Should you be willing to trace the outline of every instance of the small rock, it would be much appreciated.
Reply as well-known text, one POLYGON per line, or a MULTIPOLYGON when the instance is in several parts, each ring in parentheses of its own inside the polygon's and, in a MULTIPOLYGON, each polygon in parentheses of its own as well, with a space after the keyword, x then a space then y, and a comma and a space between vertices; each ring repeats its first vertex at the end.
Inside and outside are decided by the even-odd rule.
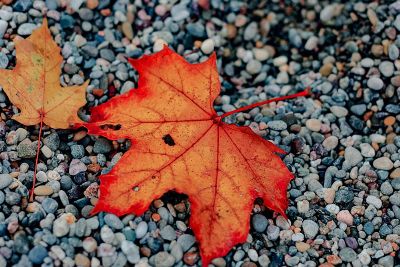
POLYGON ((47 257, 48 254, 47 249, 40 245, 36 245, 36 246, 32 248, 28 255, 29 258, 32 263, 37 264, 42 264, 43 260, 47 257))
POLYGON ((140 222, 135 230, 136 234, 136 236, 139 240, 140 239, 145 236, 146 232, 147 234, 148 227, 147 223, 143 221, 141 222, 140 222))
POLYGON ((377 197, 370 195, 366 198, 366 201, 367 203, 372 205, 376 207, 378 209, 380 209, 382 206, 382 201, 377 197))
POLYGON ((5 188, 9 186, 13 181, 13 177, 12 179, 11 175, 7 174, 0 174, 0 190, 5 188))
POLYGON ((184 234, 180 236, 177 241, 181 246, 184 252, 188 251, 194 244, 195 242, 196 241, 194 236, 188 234, 184 234))
POLYGON ((154 256, 154 261, 155 267, 169 267, 173 266, 175 262, 175 258, 173 256, 166 252, 163 251, 158 253, 154 256))
POLYGON ((373 161, 373 166, 378 169, 384 170, 388 170, 387 171, 392 169, 394 165, 392 161, 389 158, 385 157, 381 157, 376 159, 373 161))
POLYGON ((209 54, 214 51, 214 41, 211 39, 207 39, 204 41, 203 42, 201 46, 201 49, 204 54, 209 54))
POLYGON ((337 220, 340 222, 342 222, 349 226, 353 225, 353 217, 349 211, 347 210, 341 210, 337 215, 337 220))
POLYGON ((302 225, 304 233, 306 238, 312 239, 318 234, 319 228, 318 224, 315 222, 311 220, 304 220, 302 225))
POLYGON ((351 166, 355 166, 363 160, 362 153, 361 155, 360 151, 353 147, 346 147, 344 157, 345 155, 345 159, 351 166))
POLYGON ((384 84, 384 82, 378 77, 372 77, 370 78, 369 78, 367 82, 367 86, 371 89, 376 90, 381 90, 383 88, 384 84))
POLYGON ((306 122, 306 127, 310 130, 315 132, 319 132, 321 128, 321 124, 320 120, 316 119, 308 119, 306 122))
POLYGON ((17 31, 18 34, 24 36, 32 34, 32 31, 38 27, 38 25, 37 24, 29 23, 25 23, 20 25, 17 31))
POLYGON ((352 249, 348 247, 344 247, 346 248, 341 249, 339 253, 340 258, 345 262, 351 262, 357 259, 357 253, 352 249))
POLYGON ((265 216, 261 214, 255 214, 252 218, 252 224, 255 230, 260 233, 264 232, 266 230, 268 223, 268 222, 265 216))
POLYGON ((176 239, 176 235, 175 231, 173 227, 169 225, 168 225, 163 228, 162 229, 160 232, 161 237, 165 240, 171 241, 176 239))

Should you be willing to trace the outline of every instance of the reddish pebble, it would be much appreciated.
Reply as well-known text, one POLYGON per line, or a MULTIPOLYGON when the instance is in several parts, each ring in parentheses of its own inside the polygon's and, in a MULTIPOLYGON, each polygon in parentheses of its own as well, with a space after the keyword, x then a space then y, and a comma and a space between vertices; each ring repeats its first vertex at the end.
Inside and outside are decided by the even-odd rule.
POLYGON ((353 217, 348 210, 341 210, 337 215, 337 220, 340 222, 344 223, 349 226, 353 225, 353 217))
POLYGON ((184 203, 179 203, 175 205, 174 208, 179 212, 184 212, 186 211, 186 207, 184 203))
POLYGON ((336 255, 330 255, 326 257, 328 258, 327 259, 328 263, 335 265, 342 263, 342 261, 340 257, 336 255))
POLYGON ((151 255, 151 250, 147 247, 141 247, 140 250, 140 252, 143 256, 148 257, 151 255))
POLYGON ((155 13, 159 16, 164 16, 168 10, 167 9, 165 5, 157 5, 155 8, 155 13))
POLYGON ((111 14, 111 10, 109 9, 104 9, 100 11, 101 15, 105 16, 109 16, 111 14))
POLYGON ((153 221, 157 222, 160 221, 161 217, 158 213, 153 213, 151 217, 152 217, 153 221))
POLYGON ((101 168, 99 164, 93 163, 88 165, 87 164, 87 169, 89 172, 96 173, 99 171, 100 171, 101 168))
POLYGON ((98 97, 100 97, 104 95, 104 90, 102 89, 93 89, 92 92, 92 94, 98 97))
POLYGON ((185 264, 189 265, 193 265, 198 261, 200 257, 199 258, 199 253, 197 252, 188 252, 186 253, 185 253, 183 257, 183 262, 184 260, 185 264))

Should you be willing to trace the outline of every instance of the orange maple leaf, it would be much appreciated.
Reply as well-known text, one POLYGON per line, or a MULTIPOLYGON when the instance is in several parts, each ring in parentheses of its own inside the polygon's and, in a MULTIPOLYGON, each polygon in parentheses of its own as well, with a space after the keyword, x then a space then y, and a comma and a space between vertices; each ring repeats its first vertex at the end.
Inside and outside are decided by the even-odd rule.
MULTIPOLYGON (((190 64, 167 47, 154 55, 144 56, 138 60, 129 60, 132 65, 139 73, 138 89, 130 91, 92 109, 91 121, 84 125, 91 134, 100 135, 113 140, 127 138, 132 141, 132 148, 125 153, 109 174, 101 175, 100 198, 92 213, 104 211, 120 215, 131 213, 139 215, 147 210, 153 199, 158 198, 170 190, 188 194, 191 205, 190 225, 200 245, 203 266, 207 266, 211 259, 225 255, 234 245, 245 241, 249 230, 250 215, 255 198, 261 197, 268 207, 284 215, 288 204, 286 194, 287 186, 293 176, 276 153, 285 153, 281 149, 257 135, 249 128, 224 123, 222 119, 234 112, 218 116, 213 107, 214 99, 220 94, 220 84, 216 66, 215 54, 201 64, 190 64)), ((306 94, 301 93, 288 98, 306 94)))
POLYGON ((38 143, 36 156, 32 190, 30 199, 33 200, 33 190, 35 186, 38 160, 42 133, 43 123, 53 128, 60 128, 65 129, 76 123, 82 122, 77 115, 78 109, 86 104, 86 96, 85 91, 89 81, 80 86, 61 87, 60 83, 61 65, 63 59, 60 53, 60 49, 53 40, 47 25, 47 21, 45 18, 41 26, 33 31, 33 32, 27 39, 19 38, 14 39, 16 52, 16 67, 12 70, 0 69, 0 84, 10 100, 16 107, 20 109, 20 113, 11 117, 25 126, 40 124, 38 143))
POLYGON ((41 26, 34 30, 32 34, 27 39, 19 38, 15 38, 16 60, 16 67, 12 70, 0 69, 0 83, 11 102, 20 109, 20 113, 12 117, 23 125, 35 125, 43 122, 50 127, 66 129, 72 124, 81 122, 77 115, 78 109, 86 104, 86 98, 85 91, 89 81, 80 86, 61 87, 60 83, 61 65, 63 59, 60 53, 60 49, 53 40, 47 25, 47 21, 45 18, 41 26))

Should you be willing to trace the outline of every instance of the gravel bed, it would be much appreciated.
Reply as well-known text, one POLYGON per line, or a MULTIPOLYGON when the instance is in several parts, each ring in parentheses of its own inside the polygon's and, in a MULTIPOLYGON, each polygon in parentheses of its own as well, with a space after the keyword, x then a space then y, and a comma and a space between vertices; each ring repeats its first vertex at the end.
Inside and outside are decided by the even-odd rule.
MULTIPOLYGON (((42 1, 20 0, 3 0, 0 4, 0 68, 12 68, 15 64, 15 47, 12 40, 17 36, 26 37, 47 17, 54 39, 62 49, 63 62, 60 83, 65 86, 78 85, 90 78, 90 85, 87 89, 87 104, 79 113, 86 121, 90 115, 90 108, 137 86, 138 75, 127 63, 127 58, 160 51, 165 43, 194 63, 204 61, 214 50, 217 54, 222 88, 214 107, 220 112, 228 112, 238 107, 266 99, 297 92, 311 85, 313 96, 272 104, 227 118, 228 122, 249 126, 258 134, 275 143, 289 153, 282 158, 295 176, 288 189, 290 203, 287 212, 289 221, 265 208, 261 201, 256 201, 251 218, 251 229, 246 243, 234 247, 229 254, 212 262, 214 266, 354 266, 400 266, 400 62, 399 57, 400 1, 306 1, 246 1, 210 0, 210 10, 203 10, 195 1, 153 0, 50 0, 42 1)), ((91 217, 90 212, 97 200, 100 174, 108 172, 130 145, 126 140, 111 142, 105 139, 87 135, 84 130, 56 130, 45 127, 34 202, 28 203, 28 190, 31 186, 39 127, 25 127, 10 118, 18 112, 0 88, 0 266, 28 267, 33 266, 114 266, 160 267, 201 265, 197 243, 189 226, 190 206, 186 196, 170 192, 155 201, 143 216, 128 215, 120 218, 104 213, 91 217)))

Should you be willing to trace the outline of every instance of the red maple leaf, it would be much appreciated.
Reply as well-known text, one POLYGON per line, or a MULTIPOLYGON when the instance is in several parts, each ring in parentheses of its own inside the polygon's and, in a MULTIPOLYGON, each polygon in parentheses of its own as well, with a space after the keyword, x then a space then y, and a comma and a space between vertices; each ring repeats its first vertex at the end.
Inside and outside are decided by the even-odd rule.
MULTIPOLYGON (((214 54, 205 62, 198 64, 190 64, 177 54, 165 47, 161 52, 129 62, 139 73, 138 89, 116 97, 97 107, 93 108, 90 122, 85 124, 90 134, 100 135, 113 140, 127 138, 132 141, 132 146, 108 174, 100 176, 100 199, 92 212, 106 211, 119 215, 131 213, 139 215, 146 211, 153 200, 162 196, 166 191, 173 190, 188 195, 191 206, 190 226, 200 244, 202 262, 205 267, 213 258, 225 255, 234 245, 245 241, 249 230, 250 215, 255 198, 261 197, 267 207, 284 215, 288 204, 286 193, 288 183, 294 177, 276 153, 285 153, 281 149, 257 135, 249 128, 224 123, 223 118, 237 112, 269 102, 265 101, 218 116, 213 107, 213 102, 220 92, 220 85, 214 54)), ((298 94, 276 99, 277 100, 306 95, 306 91, 298 94)))

